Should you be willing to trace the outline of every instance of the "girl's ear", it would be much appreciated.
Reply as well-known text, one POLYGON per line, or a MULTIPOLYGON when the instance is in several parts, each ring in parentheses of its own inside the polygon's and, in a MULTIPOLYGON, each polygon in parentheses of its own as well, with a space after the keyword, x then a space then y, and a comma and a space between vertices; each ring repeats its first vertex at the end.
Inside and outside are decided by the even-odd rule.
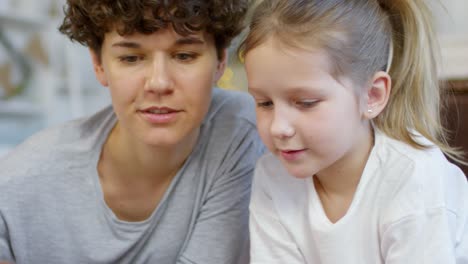
POLYGON ((101 59, 98 54, 96 54, 95 50, 89 49, 93 65, 93 67, 97 80, 105 87, 109 86, 108 85, 107 77, 104 70, 101 60, 101 59))
POLYGON ((379 115, 384 109, 388 101, 390 95, 391 87, 391 78, 388 73, 383 71, 380 71, 375 74, 371 80, 370 86, 368 88, 366 96, 367 100, 366 105, 367 109, 364 109, 364 116, 368 119, 372 119, 379 115))
POLYGON ((214 78, 214 83, 216 84, 223 75, 226 68, 228 58, 228 54, 227 49, 224 49, 222 58, 219 59, 216 71, 214 78))

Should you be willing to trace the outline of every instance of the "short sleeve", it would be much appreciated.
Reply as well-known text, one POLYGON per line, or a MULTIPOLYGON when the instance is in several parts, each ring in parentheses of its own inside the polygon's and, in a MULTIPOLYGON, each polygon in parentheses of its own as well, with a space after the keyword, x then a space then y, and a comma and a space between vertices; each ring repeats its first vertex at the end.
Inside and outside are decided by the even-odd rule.
POLYGON ((255 163, 264 150, 264 146, 259 139, 256 132, 253 128, 240 139, 236 139, 231 152, 223 162, 208 193, 200 211, 190 239, 177 262, 179 264, 247 264, 246 255, 248 255, 249 232, 248 227, 248 207, 250 199, 252 179, 255 163))
POLYGON ((281 223, 276 211, 271 196, 269 195, 266 182, 268 177, 260 165, 257 165, 254 176, 252 191, 252 196, 250 206, 250 219, 249 223, 251 238, 251 263, 254 264, 303 264, 305 261, 297 246, 292 239, 290 235, 281 223))
POLYGON ((456 262, 455 246, 451 239, 451 235, 449 225, 449 217, 453 217, 450 212, 447 212, 445 208, 439 208, 429 211, 424 211, 404 218, 388 226, 383 234, 381 245, 381 251, 386 264, 415 263, 437 264, 441 263, 448 264, 456 262))
POLYGON ((9 262, 8 261, 14 262, 14 260, 12 250, 10 244, 8 230, 7 226, 2 214, 0 213, 0 263, 3 261, 9 262))

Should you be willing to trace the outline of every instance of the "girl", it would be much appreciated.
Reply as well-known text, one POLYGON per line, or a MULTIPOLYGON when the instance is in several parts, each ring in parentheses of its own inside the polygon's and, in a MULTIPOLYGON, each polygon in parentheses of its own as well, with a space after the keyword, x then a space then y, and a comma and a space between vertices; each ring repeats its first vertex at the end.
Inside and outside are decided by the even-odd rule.
POLYGON ((244 56, 250 92, 256 100, 258 127, 261 137, 271 152, 260 159, 257 165, 250 208, 251 250, 252 263, 347 263, 468 263, 468 187, 466 179, 461 170, 446 160, 443 153, 460 161, 460 153, 447 145, 439 117, 439 90, 434 49, 435 36, 428 7, 423 0, 265 0, 254 11, 249 33, 240 50, 244 56))

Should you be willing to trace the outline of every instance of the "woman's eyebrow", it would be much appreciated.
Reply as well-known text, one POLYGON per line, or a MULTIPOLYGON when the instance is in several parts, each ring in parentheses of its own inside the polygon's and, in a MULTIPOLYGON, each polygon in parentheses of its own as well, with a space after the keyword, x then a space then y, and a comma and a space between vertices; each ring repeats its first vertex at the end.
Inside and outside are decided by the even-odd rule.
POLYGON ((120 41, 113 44, 112 43, 112 47, 118 47, 129 48, 136 49, 141 48, 141 45, 139 43, 130 41, 120 41))
POLYGON ((175 43, 176 46, 189 45, 204 45, 205 43, 205 41, 197 37, 189 36, 187 37, 183 37, 176 40, 175 43))

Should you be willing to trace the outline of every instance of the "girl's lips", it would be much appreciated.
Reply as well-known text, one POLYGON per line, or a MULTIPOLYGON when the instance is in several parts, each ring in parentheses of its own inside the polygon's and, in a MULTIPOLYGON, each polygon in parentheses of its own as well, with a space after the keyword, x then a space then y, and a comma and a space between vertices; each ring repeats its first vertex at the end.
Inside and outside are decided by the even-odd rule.
POLYGON ((280 150, 280 154, 282 158, 288 161, 293 161, 297 160, 304 154, 307 149, 301 149, 299 150, 280 150))

